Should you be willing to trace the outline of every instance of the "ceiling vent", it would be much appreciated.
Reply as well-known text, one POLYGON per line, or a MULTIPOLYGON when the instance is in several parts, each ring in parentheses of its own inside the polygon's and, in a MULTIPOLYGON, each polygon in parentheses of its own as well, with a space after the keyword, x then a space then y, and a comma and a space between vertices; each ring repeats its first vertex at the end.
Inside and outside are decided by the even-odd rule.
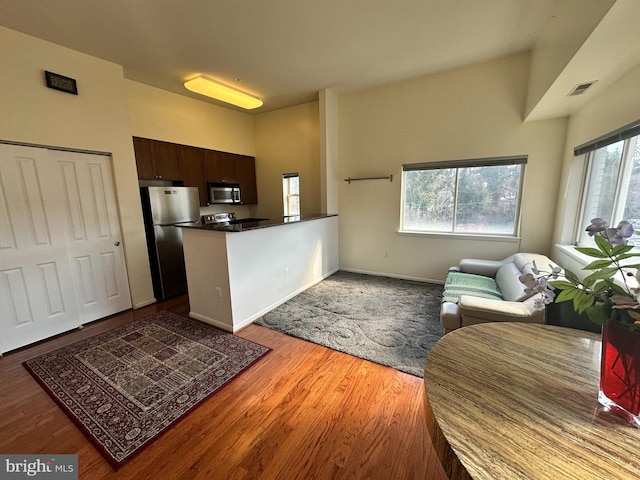
POLYGON ((597 82, 597 80, 594 81, 578 84, 575 86, 573 88, 568 94, 568 96, 575 96, 584 94, 593 84, 597 82))

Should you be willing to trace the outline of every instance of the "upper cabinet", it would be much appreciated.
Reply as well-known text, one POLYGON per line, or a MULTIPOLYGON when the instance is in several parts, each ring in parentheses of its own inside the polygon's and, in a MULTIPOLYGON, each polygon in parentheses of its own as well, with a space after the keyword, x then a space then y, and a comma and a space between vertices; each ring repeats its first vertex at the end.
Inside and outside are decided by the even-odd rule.
POLYGON ((182 176, 180 161, 178 150, 179 146, 175 144, 166 142, 156 141, 154 144, 155 162, 156 172, 159 179, 172 180, 180 180, 182 176))
POLYGON ((187 186, 198 186, 201 206, 208 206, 207 182, 224 183, 238 183, 241 188, 242 204, 257 204, 257 189, 254 157, 212 150, 137 137, 133 137, 134 147, 138 172, 138 178, 142 180, 169 180, 187 186))
POLYGON ((199 191, 200 205, 205 207, 208 203, 208 199, 204 171, 204 151, 200 148, 189 146, 179 145, 179 156, 182 170, 183 186, 189 186, 198 187, 199 191))
POLYGON ((237 182, 241 185, 242 204, 258 204, 257 187, 255 165, 255 158, 253 157, 241 155, 235 155, 236 173, 237 182))
POLYGON ((205 153, 205 167, 207 182, 232 183, 238 183, 235 163, 233 154, 217 151, 207 150, 205 153))
POLYGON ((133 141, 136 161, 138 176, 139 179, 156 179, 154 164, 153 163, 153 141, 148 139, 133 137, 133 141))
POLYGON ((255 158, 250 156, 207 150, 205 153, 205 171, 207 182, 226 183, 236 183, 240 185, 241 191, 241 204, 257 204, 257 188, 255 166, 255 158))
POLYGON ((137 137, 133 138, 137 166, 138 168, 138 178, 148 180, 159 180, 182 181, 182 175, 178 153, 178 145, 167 142, 158 141, 137 137))

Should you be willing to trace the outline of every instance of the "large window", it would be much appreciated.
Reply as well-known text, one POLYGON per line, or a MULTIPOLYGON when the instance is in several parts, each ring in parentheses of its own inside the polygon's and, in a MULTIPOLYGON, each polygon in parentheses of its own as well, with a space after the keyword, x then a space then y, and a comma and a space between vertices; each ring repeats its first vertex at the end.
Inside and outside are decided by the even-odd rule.
POLYGON ((298 173, 287 173, 283 175, 283 197, 284 215, 285 217, 292 216, 300 216, 300 202, 299 179, 298 173))
POLYGON ((594 218, 602 218, 614 226, 623 220, 628 220, 634 225, 636 232, 630 240, 640 247, 640 143, 638 135, 629 136, 636 131, 631 130, 627 135, 623 134, 610 139, 610 143, 602 140, 599 144, 608 143, 602 146, 595 144, 586 152, 587 158, 587 171, 580 219, 576 236, 577 242, 581 244, 589 244, 590 240, 584 228, 594 218))
POLYGON ((402 188, 403 194, 401 231, 511 236, 517 236, 522 181, 527 157, 500 158, 403 165, 403 175, 402 188))

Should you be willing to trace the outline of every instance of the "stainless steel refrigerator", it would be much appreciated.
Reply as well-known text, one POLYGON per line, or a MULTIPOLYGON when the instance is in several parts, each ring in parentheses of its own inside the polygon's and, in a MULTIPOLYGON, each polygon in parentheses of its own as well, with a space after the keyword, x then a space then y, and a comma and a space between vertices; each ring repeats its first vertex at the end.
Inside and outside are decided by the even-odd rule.
POLYGON ((154 292, 155 297, 158 301, 188 292, 187 286, 181 228, 175 224, 194 223, 200 220, 198 187, 159 186, 148 186, 140 188, 154 292))

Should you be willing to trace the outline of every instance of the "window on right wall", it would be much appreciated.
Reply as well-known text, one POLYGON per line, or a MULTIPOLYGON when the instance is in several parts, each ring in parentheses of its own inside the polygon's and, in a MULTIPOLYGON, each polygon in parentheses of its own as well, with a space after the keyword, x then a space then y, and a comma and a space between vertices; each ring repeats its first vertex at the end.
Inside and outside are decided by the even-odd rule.
POLYGON ((583 195, 576 235, 576 243, 584 245, 592 244, 593 240, 586 234, 585 227, 595 218, 602 218, 615 227, 622 219, 632 223, 636 231, 629 241, 640 247, 640 137, 632 127, 622 131, 576 149, 576 154, 587 154, 587 167, 583 195))

